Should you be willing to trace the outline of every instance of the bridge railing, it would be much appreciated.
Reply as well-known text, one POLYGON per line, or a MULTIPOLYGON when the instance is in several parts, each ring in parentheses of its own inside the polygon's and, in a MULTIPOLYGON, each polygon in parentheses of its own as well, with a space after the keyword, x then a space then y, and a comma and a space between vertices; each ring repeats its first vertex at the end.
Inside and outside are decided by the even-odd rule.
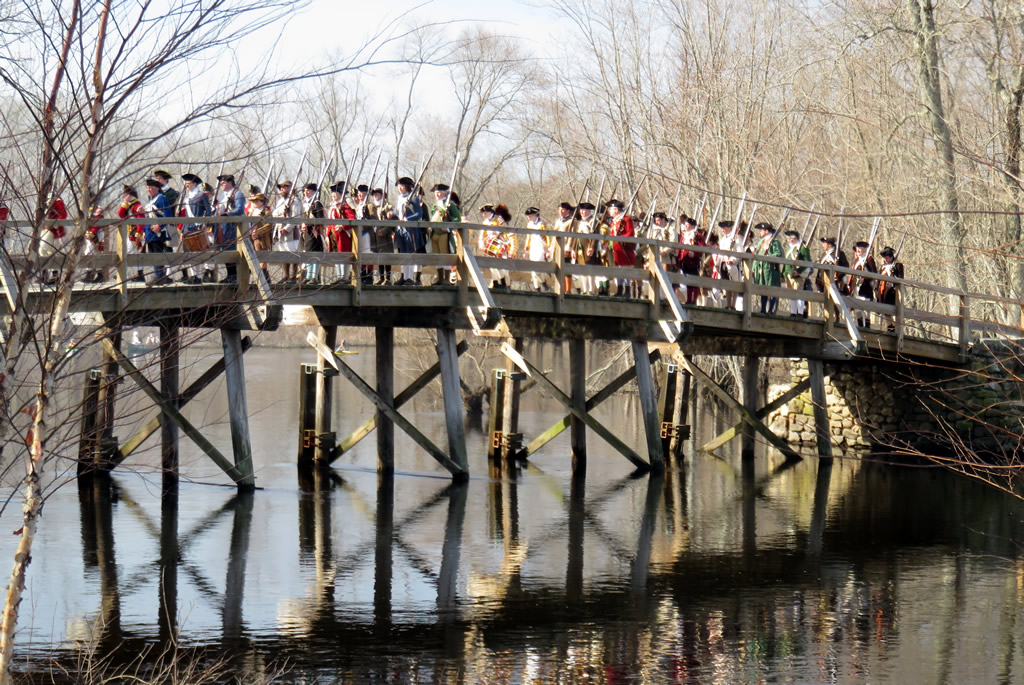
MULTIPOLYGON (((456 235, 454 254, 363 252, 356 237, 351 253, 255 251, 247 229, 254 221, 252 216, 189 218, 188 224, 238 224, 236 246, 192 252, 129 254, 129 225, 179 225, 183 218, 108 220, 89 222, 105 228, 104 252, 76 259, 78 268, 113 271, 117 287, 126 293, 132 270, 159 266, 175 268, 205 264, 234 264, 239 266, 238 294, 246 297, 254 286, 263 299, 272 297, 269 283, 263 282, 258 263, 269 267, 291 264, 351 265, 357 275, 361 266, 417 266, 423 268, 451 267, 457 271, 462 303, 474 309, 480 323, 495 305, 485 272, 492 269, 522 278, 534 273, 546 276, 553 296, 561 300, 572 295, 565 290, 565 280, 584 277, 633 280, 645 284, 643 297, 649 301, 652 319, 683 324, 687 319, 686 310, 674 295, 672 285, 736 295, 741 327, 750 328, 759 297, 774 297, 781 303, 796 300, 807 302, 813 318, 839 323, 854 340, 860 335, 850 313, 852 309, 892 318, 897 338, 907 335, 967 346, 972 332, 1021 335, 1024 331, 972 315, 972 306, 1019 307, 1021 302, 994 295, 961 291, 912 279, 900 279, 837 266, 720 249, 715 247, 687 245, 685 249, 734 264, 744 275, 736 281, 670 271, 652 257, 662 249, 679 250, 680 243, 645 238, 488 226, 478 224, 358 220, 345 222, 356 236, 365 229, 388 228, 448 229, 456 235), (813 270, 826 276, 825 283, 834 283, 836 274, 891 282, 897 295, 895 306, 841 295, 833 287, 821 292, 758 284, 750 277, 756 262, 813 270), (566 242, 580 239, 598 241, 611 252, 613 243, 630 243, 644 258, 638 266, 575 264, 565 259, 566 242), (477 253, 480 232, 512 233, 520 241, 513 258, 498 258, 477 253), (522 256, 526 236, 546 238, 550 243, 551 261, 533 261, 522 256)), ((338 219, 284 219, 265 217, 258 220, 260 224, 338 226, 338 219)), ((39 269, 61 267, 67 255, 60 250, 46 262, 35 261, 39 269)), ((24 256, 11 255, 10 266, 20 273, 28 263, 24 256)), ((29 222, 0 222, 5 231, 31 228, 29 222)), ((75 226, 75 221, 49 221, 47 225, 75 226)), ((355 277, 351 285, 357 289, 364 285, 355 277)))

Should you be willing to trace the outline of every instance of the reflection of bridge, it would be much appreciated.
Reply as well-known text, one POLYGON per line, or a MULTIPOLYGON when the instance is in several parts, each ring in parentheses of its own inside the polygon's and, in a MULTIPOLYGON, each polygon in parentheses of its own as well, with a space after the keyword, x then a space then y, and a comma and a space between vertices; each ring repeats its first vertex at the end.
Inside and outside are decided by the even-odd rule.
MULTIPOLYGON (((469 476, 457 356, 466 348, 456 342, 456 330, 505 339, 506 369, 494 377, 490 454, 529 456, 565 428, 570 428, 574 470, 585 469, 587 429, 596 433, 640 469, 659 472, 687 437, 685 397, 692 377, 741 414, 746 451, 750 451, 755 430, 790 457, 796 453, 762 423, 757 390, 758 359, 768 356, 808 358, 811 378, 782 397, 783 402, 810 388, 816 413, 819 454, 830 456, 822 361, 855 357, 910 358, 954 364, 965 359, 973 333, 1005 330, 977 313, 1012 304, 1008 300, 874 275, 877 280, 891 281, 897 294, 895 306, 847 299, 835 288, 833 275, 855 272, 821 264, 830 287, 823 293, 756 285, 752 279, 720 280, 667 272, 653 259, 643 268, 577 265, 564 262, 565 233, 540 232, 557 242, 554 262, 478 257, 462 247, 473 243, 470 232, 493 228, 445 223, 459 235, 457 254, 348 254, 255 252, 246 233, 233 251, 135 255, 126 254, 126 228, 122 223, 117 253, 82 258, 78 267, 115 270, 115 284, 75 286, 70 311, 99 323, 106 361, 86 385, 81 456, 82 469, 115 467, 155 431, 161 431, 165 473, 176 474, 178 432, 186 434, 242 488, 254 487, 245 393, 242 332, 299 324, 319 326, 308 342, 318 351, 318 364, 301 372, 300 465, 328 464, 376 428, 380 472, 394 470, 394 428, 396 424, 458 480, 469 476), (418 265, 427 269, 448 265, 458 273, 457 285, 437 287, 375 287, 359 283, 312 288, 273 286, 259 267, 313 261, 329 266, 418 265), (225 457, 178 409, 223 371, 227 379, 233 458, 225 457), (633 378, 637 381, 646 440, 646 457, 622 442, 591 415, 592 409, 633 378), (393 363, 395 327, 436 329, 438 363, 396 396, 393 363), (220 328, 225 358, 184 391, 179 388, 178 353, 181 328, 220 328), (135 267, 180 267, 211 262, 236 265, 239 282, 231 285, 146 286, 127 281, 135 267), (160 410, 142 430, 118 446, 112 436, 117 369, 140 386, 160 410), (632 342, 633 367, 592 397, 586 397, 587 340, 622 340, 632 342), (447 450, 436 445, 401 415, 401 406, 436 376, 441 377, 448 436, 447 450), (377 409, 376 417, 348 438, 338 440, 330 426, 334 375, 344 375, 377 409), (519 394, 527 377, 565 407, 566 416, 526 446, 518 428, 519 394), (120 330, 129 325, 158 325, 161 331, 160 387, 148 381, 120 351, 120 330), (376 328, 376 377, 373 385, 362 378, 333 352, 339 325, 376 328), (563 340, 570 344, 570 389, 564 392, 523 355, 523 341, 532 339, 563 340), (744 356, 743 401, 738 401, 693 363, 693 354, 744 356), (565 292, 565 280, 575 277, 626 279, 643 283, 643 299, 573 295, 565 292), (553 293, 490 289, 483 273, 490 268, 552 277, 553 293), (737 310, 682 306, 673 287, 716 288, 740 296, 737 310), (809 319, 759 314, 758 300, 766 297, 807 300, 814 315, 809 319), (852 308, 892 317, 894 332, 858 328, 852 308), (661 355, 672 356, 660 384, 655 382, 651 361, 661 355), (955 312, 931 311, 953 300, 955 312)), ((12 264, 0 265, 11 307, 24 295, 30 309, 46 307, 51 294, 34 286, 17 292, 12 264)), ((792 265, 786 259, 694 247, 698 251, 733 258, 748 275, 755 261, 792 265)), ((674 245, 650 240, 601 236, 606 242, 631 241, 653 249, 674 245)), ((532 230, 502 228, 524 235, 532 230)))

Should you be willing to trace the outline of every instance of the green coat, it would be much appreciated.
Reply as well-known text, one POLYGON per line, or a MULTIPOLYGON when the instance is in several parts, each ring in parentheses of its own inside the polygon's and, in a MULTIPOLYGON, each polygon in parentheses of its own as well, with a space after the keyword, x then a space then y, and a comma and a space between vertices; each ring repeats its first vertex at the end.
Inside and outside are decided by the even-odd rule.
MULTIPOLYGON (((800 244, 799 248, 795 250, 791 248, 787 245, 784 251, 785 258, 795 261, 800 261, 811 262, 811 256, 808 248, 805 244, 800 244)), ((782 274, 786 279, 803 278, 810 276, 812 269, 809 267, 797 267, 788 264, 782 266, 782 274)))
MULTIPOLYGON (((779 264, 758 261, 754 261, 751 268, 754 282, 760 285, 777 287, 781 286, 781 269, 779 264)), ((780 243, 772 234, 759 240, 754 249, 755 254, 777 257, 783 257, 783 251, 780 243)))

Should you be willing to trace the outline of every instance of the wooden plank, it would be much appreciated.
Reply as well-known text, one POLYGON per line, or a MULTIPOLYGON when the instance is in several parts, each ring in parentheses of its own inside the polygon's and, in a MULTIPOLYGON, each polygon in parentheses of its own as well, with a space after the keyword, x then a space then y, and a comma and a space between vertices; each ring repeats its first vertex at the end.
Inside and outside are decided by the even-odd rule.
POLYGON ((754 429, 763 435, 766 440, 789 457, 799 458, 798 454, 791 448, 785 440, 776 435, 715 381, 702 371, 692 360, 688 355, 676 355, 677 359, 683 367, 687 369, 696 380, 706 387, 725 404, 739 413, 747 423, 753 425, 754 429))
MULTIPOLYGON (((161 412, 152 418, 123 443, 114 456, 112 461, 114 466, 118 465, 133 452, 152 434, 159 430, 164 421, 164 414, 161 412)), ((189 402, 223 373, 225 365, 223 356, 205 372, 185 389, 179 396, 177 405, 179 409, 189 402)), ((243 353, 252 347, 252 340, 247 336, 242 339, 243 353)))
MULTIPOLYGON (((333 378, 325 373, 325 362, 322 356, 317 358, 316 399, 314 427, 317 439, 314 461, 321 464, 327 464, 334 446, 328 436, 332 431, 333 405, 333 378)), ((338 327, 334 326, 321 326, 319 332, 320 341, 330 349, 335 350, 337 346, 338 327)))
MULTIPOLYGON (((394 398, 393 408, 398 409, 409 401, 440 374, 440 366, 439 362, 430 367, 394 398)), ((330 460, 332 462, 351 449, 376 428, 378 416, 374 416, 369 419, 338 444, 330 460)), ((392 375, 391 387, 393 388, 393 329, 383 329, 391 332, 390 353, 381 351, 380 342, 378 342, 378 363, 385 363, 389 366, 386 372, 392 375)), ((468 350, 468 342, 464 340, 459 342, 456 352, 460 356, 468 350)), ((385 375, 378 368, 378 379, 385 375)), ((393 427, 391 441, 393 446, 393 427)), ((378 329, 378 337, 382 330, 378 329)), ((393 457, 391 467, 393 471, 393 457)))
POLYGON ((458 364, 458 356, 456 352, 457 343, 454 329, 440 327, 437 331, 438 345, 438 354, 441 372, 442 392, 449 446, 450 455, 463 472, 468 473, 468 455, 465 436, 465 418, 458 364))
POLYGON ((487 454, 490 461, 498 459, 501 455, 501 447, 497 439, 498 435, 504 433, 503 424, 505 414, 504 407, 506 396, 507 370, 494 369, 492 375, 492 383, 487 438, 487 454))
POLYGON ((254 489, 255 483, 251 444, 249 431, 243 355, 241 344, 241 331, 223 328, 221 334, 225 363, 225 371, 230 427, 234 461, 236 468, 242 477, 238 484, 240 489, 254 489))
MULTIPOLYGON (((774 412, 810 387, 810 379, 804 379, 792 387, 779 397, 755 412, 755 417, 762 419, 774 412)), ((737 423, 700 447, 700 451, 705 452, 713 451, 730 441, 738 435, 745 424, 742 420, 737 423)))
POLYGON ((811 388, 811 397, 815 422, 816 441, 819 457, 831 459, 832 455, 832 447, 830 431, 830 424, 826 402, 826 395, 824 383, 823 361, 816 359, 808 359, 809 375, 808 381, 811 388))
MULTIPOLYGON (((508 435, 517 434, 519 430, 519 422, 521 387, 521 375, 515 372, 514 363, 506 357, 506 377, 505 390, 506 394, 503 406, 502 431, 508 435)), ((513 348, 522 355, 524 348, 523 337, 514 337, 513 348)), ((508 453, 508 445, 507 440, 501 451, 503 457, 515 456, 508 453)))
POLYGON ((619 439, 601 423, 592 417, 588 412, 580 409, 582 397, 575 402, 559 390, 543 373, 515 351, 513 347, 506 342, 502 346, 501 350, 506 356, 510 356, 519 368, 529 376, 537 381, 540 388, 545 391, 569 410, 572 415, 582 421, 589 428, 594 431, 631 462, 639 468, 648 471, 651 467, 647 462, 619 439))
POLYGON ((652 471, 657 474, 663 472, 665 467, 663 446, 660 436, 660 422, 658 412, 657 400, 649 358, 647 343, 634 341, 632 347, 639 391, 640 402, 642 411, 649 459, 652 471))
POLYGON ((115 348, 109 339, 105 338, 101 341, 104 348, 116 361, 125 372, 162 411, 169 418, 177 424, 183 433, 193 441, 219 467, 236 483, 242 482, 245 474, 238 469, 236 465, 227 460, 207 438, 181 414, 179 410, 169 402, 162 395, 138 369, 120 351, 115 348))
POLYGON ((315 435, 316 381, 315 377, 317 365, 302 363, 299 367, 298 441, 297 452, 297 464, 300 470, 308 470, 313 466, 315 455, 315 435))
POLYGON ((585 474, 587 461, 586 438, 586 422, 578 415, 581 408, 585 411, 586 388, 586 340, 574 338, 569 341, 570 356, 569 354, 570 372, 571 398, 572 406, 567 407, 570 411, 571 420, 570 425, 570 445, 572 464, 572 473, 574 477, 581 477, 585 474))
MULTIPOLYGON (((251 278, 255 281, 260 298, 265 303, 273 300, 273 294, 269 283, 264 275, 258 258, 250 237, 248 231, 244 231, 236 242, 237 248, 242 255, 249 268, 251 278)), ((239 279, 239 284, 241 288, 241 279, 239 279)))
MULTIPOLYGON (((390 327, 377 327, 375 336, 376 352, 375 362, 377 393, 387 405, 397 408, 403 403, 394 397, 394 329, 390 327)), ((384 411, 378 409, 374 417, 364 424, 365 430, 364 437, 376 426, 380 426, 377 434, 378 474, 389 475, 394 473, 394 424, 384 411)), ((352 446, 362 437, 352 440, 354 433, 348 444, 342 444, 330 461, 335 459, 352 446)))
POLYGON ((316 335, 311 332, 307 336, 307 342, 347 379, 380 410, 384 412, 395 424, 405 432, 433 458, 453 475, 453 480, 467 480, 469 474, 451 459, 382 398, 349 366, 331 350, 322 345, 316 335))
POLYGON ((470 276, 471 281, 479 296, 483 307, 486 310, 494 309, 496 305, 483 277, 480 267, 472 251, 467 249, 463 251, 463 263, 470 276))
POLYGON ((857 342, 863 342, 863 338, 857 325, 855 320, 850 311, 845 298, 841 295, 836 286, 834 280, 829 279, 828 291, 832 301, 839 309, 841 315, 851 339, 857 342))

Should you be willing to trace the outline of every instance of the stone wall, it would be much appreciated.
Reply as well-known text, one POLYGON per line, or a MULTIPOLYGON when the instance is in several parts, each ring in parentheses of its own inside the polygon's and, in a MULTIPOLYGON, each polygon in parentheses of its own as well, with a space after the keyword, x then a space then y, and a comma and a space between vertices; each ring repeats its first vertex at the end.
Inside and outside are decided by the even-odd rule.
MULTIPOLYGON (((879 449, 908 449, 931 453, 963 448, 980 453, 987 452, 1003 456, 1016 452, 1024 437, 1024 356, 1019 343, 1012 341, 980 341, 973 346, 967 366, 955 369, 909 363, 853 362, 825 365, 826 395, 833 445, 841 451, 879 449)), ((811 449, 816 448, 813 409, 809 389, 769 417, 769 424, 777 434, 785 436, 792 444, 811 449)), ((771 386, 768 401, 781 395, 792 385, 808 377, 807 361, 792 361, 790 385, 771 386)))

